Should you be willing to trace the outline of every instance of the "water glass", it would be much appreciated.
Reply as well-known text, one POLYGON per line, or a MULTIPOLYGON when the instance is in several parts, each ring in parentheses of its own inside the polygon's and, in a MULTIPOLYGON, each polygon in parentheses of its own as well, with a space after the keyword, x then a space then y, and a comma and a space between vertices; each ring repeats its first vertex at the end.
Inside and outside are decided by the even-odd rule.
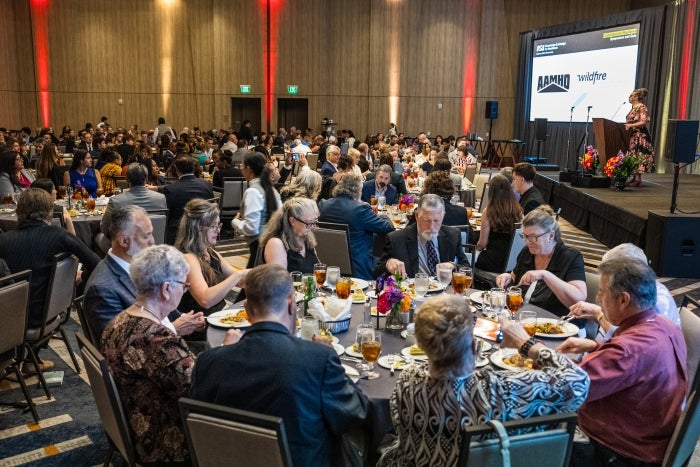
POLYGON ((303 288, 304 284, 302 280, 303 277, 303 273, 299 271, 294 271, 290 273, 290 275, 291 279, 295 288, 296 292, 301 293, 303 293, 303 288))
POLYGON ((319 330, 319 324, 317 318, 307 316, 301 319, 301 337, 302 339, 311 341, 314 335, 318 334, 319 330))
POLYGON ((415 292, 417 296, 422 298, 427 294, 429 287, 429 283, 430 279, 427 273, 418 273, 415 275, 414 284, 415 292))
POLYGON ((340 268, 337 266, 328 266, 326 272, 326 278, 331 289, 335 289, 336 283, 340 276, 340 268))
POLYGON ((489 296, 489 300, 492 316, 497 319, 499 314, 501 313, 506 306, 506 291, 501 288, 491 288, 489 296))
POLYGON ((446 263, 441 263, 436 266, 436 270, 437 278, 440 283, 442 287, 446 289, 450 282, 452 277, 452 272, 453 268, 452 264, 446 263))
POLYGON ((530 336, 535 336, 536 332, 537 320, 537 313, 534 311, 527 311, 525 310, 520 312, 519 317, 519 322, 521 325, 530 336))
POLYGON ((386 197, 384 196, 379 196, 377 199, 377 207, 380 211, 384 210, 386 203, 386 197))

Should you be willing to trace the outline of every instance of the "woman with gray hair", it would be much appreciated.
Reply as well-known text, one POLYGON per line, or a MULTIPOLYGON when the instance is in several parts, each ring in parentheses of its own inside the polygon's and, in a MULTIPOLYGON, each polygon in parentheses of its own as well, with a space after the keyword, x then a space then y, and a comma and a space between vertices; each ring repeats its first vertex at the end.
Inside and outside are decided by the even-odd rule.
POLYGON ((564 316, 568 314, 570 306, 586 298, 587 294, 583 257, 579 251, 564 244, 561 238, 559 226, 554 211, 547 205, 541 205, 528 213, 523 220, 523 231, 522 235, 526 242, 526 246, 518 256, 514 271, 501 274, 496 278, 497 285, 504 288, 510 285, 524 286, 523 294, 532 304, 543 308, 559 316, 564 316))
POLYGON ((130 266, 130 275, 137 292, 135 302, 112 320, 107 326, 102 336, 103 351, 115 380, 126 412, 130 414, 129 419, 139 464, 163 464, 189 461, 189 455, 178 409, 178 399, 188 394, 195 358, 184 339, 163 324, 169 313, 177 307, 183 294, 190 287, 186 280, 189 267, 182 254, 172 246, 160 245, 147 248, 134 256, 130 266))
POLYGON ((349 231, 349 240, 353 271, 353 276, 363 279, 372 279, 372 273, 374 265, 374 259, 372 255, 372 243, 374 233, 382 235, 394 231, 393 223, 385 216, 375 214, 369 204, 360 201, 361 192, 363 181, 361 177, 353 173, 347 173, 342 177, 333 191, 334 197, 320 202, 320 221, 347 224, 349 231))
POLYGON ((300 271, 304 273, 313 273, 314 265, 319 262, 315 249, 316 243, 313 233, 318 221, 319 213, 316 203, 310 199, 298 197, 287 200, 281 209, 274 214, 268 223, 260 239, 263 260, 265 264, 278 264, 286 268, 290 271, 300 271))
MULTIPOLYGON (((217 205, 203 199, 196 198, 186 204, 180 223, 175 243, 175 247, 183 253, 185 260, 189 266, 188 281, 191 285, 189 292, 185 293, 178 309, 202 311, 206 316, 225 307, 225 299, 236 285, 240 286, 248 270, 239 271, 233 268, 214 248, 222 226, 217 205)), ((236 297, 230 297, 234 302, 236 297)))
POLYGON ((280 196, 283 203, 290 199, 296 197, 301 197, 310 199, 316 201, 321 191, 322 183, 322 178, 320 174, 314 170, 306 170, 300 172, 290 184, 283 187, 280 192, 280 196))
POLYGON ((440 295, 424 301, 416 315, 415 327, 417 344, 425 351, 429 362, 405 366, 390 397, 390 412, 397 436, 393 444, 384 451, 377 466, 432 465, 457 465, 463 424, 478 425, 492 419, 504 421, 542 415, 576 411, 583 403, 588 393, 589 376, 571 360, 538 342, 534 343, 519 324, 508 320, 501 320, 504 347, 520 349, 521 356, 535 360, 537 369, 503 372, 488 366, 475 371, 476 345, 473 335, 473 315, 467 303, 456 295, 440 295))

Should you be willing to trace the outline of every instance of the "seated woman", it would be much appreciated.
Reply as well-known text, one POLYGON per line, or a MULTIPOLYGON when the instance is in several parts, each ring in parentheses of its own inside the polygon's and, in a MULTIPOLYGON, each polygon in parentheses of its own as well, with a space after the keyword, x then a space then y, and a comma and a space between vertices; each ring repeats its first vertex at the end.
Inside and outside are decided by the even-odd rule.
POLYGON ((157 164, 156 160, 150 157, 146 157, 142 159, 142 163, 148 170, 148 177, 146 181, 146 184, 154 187, 163 186, 166 184, 165 178, 160 174, 160 169, 157 164))
MULTIPOLYGON (((134 303, 118 315, 107 325, 102 336, 102 349, 118 388, 124 409, 129 415, 129 421, 139 463, 155 465, 174 464, 189 465, 189 455, 180 417, 178 399, 188 394, 195 358, 184 340, 163 323, 170 312, 176 308, 183 294, 188 289, 187 276, 189 267, 182 254, 170 245, 151 246, 135 255, 130 265, 130 275, 136 290, 136 297, 134 303)), ((225 340, 226 345, 240 339, 240 333, 228 333, 225 340)))
POLYGON ((482 214, 479 240, 475 247, 481 252, 478 256, 475 267, 484 271, 500 273, 504 272, 514 228, 514 224, 522 221, 522 210, 506 177, 500 174, 492 177, 490 181, 488 203, 482 214))
POLYGON ((102 155, 106 163, 99 171, 101 177, 104 193, 111 194, 113 193, 116 186, 116 178, 122 176, 122 156, 117 152, 112 150, 106 149, 102 155))
POLYGON ((286 185, 280 190, 280 197, 283 202, 295 197, 302 197, 316 201, 321 191, 322 183, 322 178, 320 174, 314 170, 303 170, 305 171, 300 171, 296 178, 286 185))
MULTIPOLYGON (((74 235, 76 235, 75 229, 71 218, 66 208, 60 205, 54 204, 53 208, 54 216, 61 215, 67 231, 74 235)), ((53 200, 56 201, 57 192, 53 182, 47 178, 42 178, 33 182, 30 187, 42 189, 52 195, 53 200)))
POLYGON ((24 164, 23 159, 19 152, 13 151, 8 151, 0 154, 0 196, 11 193, 19 193, 30 186, 35 179, 34 175, 24 168, 24 164))
POLYGON ((262 256, 265 264, 278 264, 286 268, 290 271, 300 271, 304 273, 313 273, 314 265, 319 262, 315 249, 316 242, 312 230, 318 221, 319 213, 316 203, 312 199, 298 197, 290 199, 284 203, 282 209, 276 212, 268 223, 260 239, 260 244, 263 251, 262 256))
POLYGON ((60 154, 57 148, 52 142, 48 144, 45 144, 36 162, 36 174, 37 178, 50 178, 55 187, 63 186, 63 177, 68 168, 65 164, 64 158, 62 154, 60 154))
POLYGON ((390 413, 398 437, 382 455, 377 466, 432 465, 457 465, 463 424, 478 425, 492 419, 503 421, 525 418, 530 416, 574 412, 583 404, 588 393, 589 376, 571 360, 531 338, 518 323, 501 319, 504 347, 520 349, 521 355, 535 361, 537 370, 501 371, 488 366, 475 371, 476 347, 473 336, 473 317, 469 306, 465 301, 454 295, 440 295, 425 301, 416 316, 415 331, 417 344, 424 350, 428 358, 428 362, 406 366, 398 379, 390 399, 390 413))
POLYGON ((553 210, 547 205, 541 205, 526 215, 523 221, 523 236, 526 241, 526 246, 518 256, 514 271, 501 274, 496 279, 497 286, 506 288, 511 285, 523 286, 523 297, 528 295, 528 288, 534 284, 534 289, 528 302, 545 309, 559 316, 566 316, 571 306, 586 299, 587 295, 583 257, 579 251, 565 245, 561 239, 560 230, 553 210))
POLYGON ((424 181, 422 194, 435 194, 439 196, 443 199, 445 206, 445 215, 442 222, 443 225, 453 226, 460 225, 468 225, 469 221, 465 207, 451 204, 451 199, 455 192, 454 186, 450 177, 449 172, 445 171, 433 171, 424 181))
MULTIPOLYGON (((236 285, 240 286, 247 270, 237 271, 213 249, 222 226, 217 205, 203 199, 193 199, 186 204, 183 215, 180 221, 175 247, 182 252, 189 266, 187 281, 190 285, 190 291, 186 292, 179 303, 178 309, 200 311, 208 315, 225 307, 225 299, 236 285)), ((236 297, 230 297, 234 302, 236 297)))
POLYGON ((72 163, 70 169, 64 174, 63 185, 75 188, 80 187, 86 190, 91 197, 97 197, 97 189, 102 187, 100 173, 92 167, 92 157, 90 153, 85 150, 80 149, 75 151, 72 163))

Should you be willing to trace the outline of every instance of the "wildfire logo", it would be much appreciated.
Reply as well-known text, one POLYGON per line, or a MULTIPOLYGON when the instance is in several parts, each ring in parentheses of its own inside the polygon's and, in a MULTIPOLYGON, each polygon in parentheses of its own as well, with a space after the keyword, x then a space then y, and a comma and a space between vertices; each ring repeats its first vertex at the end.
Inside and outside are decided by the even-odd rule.
POLYGON ((560 74, 558 75, 547 75, 538 77, 537 88, 537 93, 569 92, 570 84, 570 74, 560 74))

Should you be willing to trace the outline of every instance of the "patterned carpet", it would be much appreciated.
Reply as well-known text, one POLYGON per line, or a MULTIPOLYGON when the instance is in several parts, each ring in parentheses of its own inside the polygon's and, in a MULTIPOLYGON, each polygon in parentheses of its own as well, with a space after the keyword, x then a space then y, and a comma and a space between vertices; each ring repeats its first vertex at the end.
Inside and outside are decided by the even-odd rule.
MULTIPOLYGON (((78 376, 74 371, 63 342, 53 339, 48 350, 43 351, 43 357, 56 362, 56 369, 65 371, 63 386, 52 388, 53 399, 47 401, 35 378, 29 378, 30 391, 35 399, 41 422, 35 426, 28 411, 0 406, 0 467, 25 465, 38 466, 56 466, 61 465, 84 466, 102 465, 108 446, 84 371, 78 376)), ((562 219, 562 233, 565 243, 579 249, 583 255, 587 270, 594 272, 607 248, 587 234, 576 229, 562 219)), ((248 258, 248 249, 243 241, 224 236, 217 248, 234 267, 244 268, 248 258)), ((700 281, 688 279, 660 278, 679 302, 685 292, 700 300, 700 281)), ((23 401, 18 384, 5 380, 0 383, 0 402, 23 401)), ((78 350, 73 333, 81 328, 72 318, 67 325, 67 333, 74 349, 78 350)), ((700 448, 696 448, 696 452, 689 465, 695 467, 700 467, 700 448)))

